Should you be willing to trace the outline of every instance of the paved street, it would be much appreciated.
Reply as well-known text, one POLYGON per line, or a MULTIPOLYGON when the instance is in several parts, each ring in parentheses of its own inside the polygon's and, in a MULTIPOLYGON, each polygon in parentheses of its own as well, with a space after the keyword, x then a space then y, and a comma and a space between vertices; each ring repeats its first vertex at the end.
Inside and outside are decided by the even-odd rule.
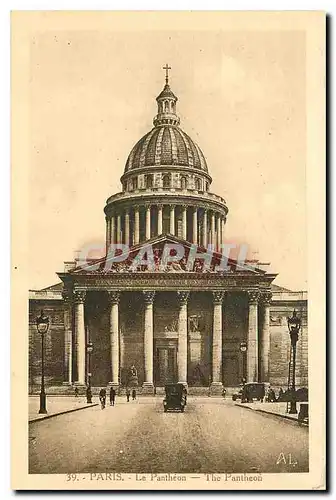
POLYGON ((32 423, 29 427, 29 473, 110 472, 198 473, 284 472, 308 472, 308 428, 300 427, 297 423, 236 406, 230 401, 215 398, 189 397, 185 413, 163 413, 162 397, 145 397, 135 402, 117 401, 117 405, 103 410, 98 406, 32 423))

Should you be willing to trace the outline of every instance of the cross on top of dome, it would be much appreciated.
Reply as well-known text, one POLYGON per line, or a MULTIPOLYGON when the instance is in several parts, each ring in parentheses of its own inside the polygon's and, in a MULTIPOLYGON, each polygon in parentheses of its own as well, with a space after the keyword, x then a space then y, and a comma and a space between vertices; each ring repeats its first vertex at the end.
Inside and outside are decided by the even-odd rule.
POLYGON ((168 84, 169 73, 167 72, 172 69, 166 62, 166 65, 161 69, 164 69, 166 72, 166 84, 168 84))

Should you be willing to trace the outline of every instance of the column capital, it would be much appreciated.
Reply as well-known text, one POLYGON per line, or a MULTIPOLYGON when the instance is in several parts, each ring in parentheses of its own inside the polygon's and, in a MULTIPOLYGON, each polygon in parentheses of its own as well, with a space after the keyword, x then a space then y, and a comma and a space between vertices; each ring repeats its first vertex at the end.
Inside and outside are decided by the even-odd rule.
POLYGON ((161 203, 160 203, 156 205, 158 210, 162 210, 164 205, 161 203))
POLYGON ((120 300, 120 292, 118 291, 107 291, 108 299, 109 297, 109 302, 112 304, 118 304, 120 300))
POLYGON ((260 293, 259 290, 248 290, 247 292, 249 303, 250 305, 254 304, 254 305, 258 303, 260 297, 260 293))
POLYGON ((214 291, 212 292, 213 296, 213 302, 219 304, 221 304, 222 303, 226 292, 224 291, 214 291))
POLYGON ((74 302, 78 304, 80 303, 84 303, 86 297, 86 293, 88 292, 81 290, 75 290, 73 293, 74 302))
POLYGON ((178 291, 177 293, 177 297, 179 302, 181 306, 187 304, 189 298, 190 292, 188 291, 178 291))
POLYGON ((260 295, 260 300, 263 305, 269 305, 272 299, 272 292, 270 291, 265 291, 267 292, 262 292, 260 295))
POLYGON ((170 202, 169 207, 171 210, 175 209, 176 205, 177 204, 173 204, 171 203, 170 202))
POLYGON ((148 203, 150 202, 144 204, 144 208, 147 210, 150 210, 152 206, 152 203, 148 203))
POLYGON ((155 291, 143 290, 143 296, 145 304, 153 304, 155 296, 155 291))
POLYGON ((69 303, 71 302, 73 298, 73 294, 72 290, 67 288, 63 288, 62 293, 62 297, 65 303, 69 303))

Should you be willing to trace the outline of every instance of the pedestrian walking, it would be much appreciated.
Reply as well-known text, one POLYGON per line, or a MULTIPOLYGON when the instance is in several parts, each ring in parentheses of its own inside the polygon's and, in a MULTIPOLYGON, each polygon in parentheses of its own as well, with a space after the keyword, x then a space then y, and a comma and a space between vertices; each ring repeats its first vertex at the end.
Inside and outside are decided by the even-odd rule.
POLYGON ((225 399, 226 395, 226 390, 227 389, 223 388, 222 393, 223 399, 225 399))
POLYGON ((113 387, 111 387, 110 392, 110 405, 113 406, 115 405, 116 392, 113 387))
POLYGON ((282 388, 283 387, 280 387, 278 395, 278 401, 282 401, 283 399, 284 392, 282 388))
POLYGON ((86 390, 86 393, 87 403, 90 404, 92 403, 92 393, 91 388, 89 385, 86 390))
POLYGON ((106 404, 106 389, 104 388, 102 388, 99 393, 99 397, 101 405, 101 408, 104 409, 106 404))
POLYGON ((127 388, 126 391, 127 402, 129 402, 131 393, 129 388, 127 388))
POLYGON ((134 388, 132 391, 132 399, 133 401, 136 400, 136 391, 134 388))
POLYGON ((78 397, 79 393, 78 387, 75 387, 75 397, 78 397))

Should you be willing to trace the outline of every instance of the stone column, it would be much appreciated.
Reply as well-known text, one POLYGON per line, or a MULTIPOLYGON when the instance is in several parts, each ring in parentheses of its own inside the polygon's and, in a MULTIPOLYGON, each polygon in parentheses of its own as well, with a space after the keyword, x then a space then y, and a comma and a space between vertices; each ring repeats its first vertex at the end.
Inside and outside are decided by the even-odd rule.
POLYGON ((111 376, 111 381, 108 383, 114 387, 119 387, 119 307, 120 293, 117 291, 107 291, 110 305, 110 322, 109 326, 110 334, 111 376))
POLYGON ((272 293, 269 291, 262 294, 261 299, 261 310, 262 314, 261 329, 261 357, 260 382, 269 382, 269 362, 270 340, 270 327, 269 323, 270 311, 270 304, 272 297, 272 293))
POLYGON ((212 212, 211 219, 211 227, 210 242, 213 249, 215 245, 215 216, 214 212, 212 212))
POLYGON ((108 217, 105 218, 106 222, 106 253, 107 255, 108 251, 111 241, 111 219, 108 217))
POLYGON ((140 230, 139 225, 140 219, 139 208, 137 205, 134 210, 134 243, 135 245, 139 244, 140 238, 140 230))
MULTIPOLYGON (((221 244, 224 245, 225 226, 225 217, 222 216, 221 219, 221 244)), ((223 253, 223 249, 222 247, 222 251, 223 253)))
POLYGON ((109 243, 116 243, 115 232, 115 216, 112 216, 111 219, 111 226, 110 235, 110 239, 109 243))
POLYGON ((116 243, 121 243, 121 216, 119 213, 117 216, 117 230, 116 239, 116 243))
POLYGON ((198 243, 198 216, 197 207, 193 207, 193 243, 196 244, 198 243))
POLYGON ((207 230, 208 232, 207 225, 207 211, 205 208, 203 218, 203 232, 202 243, 205 248, 207 248, 208 241, 207 240, 207 230))
POLYGON ((71 385, 73 381, 72 366, 72 307, 72 294, 71 290, 64 288, 62 294, 64 302, 64 366, 64 380, 63 385, 71 385))
POLYGON ((222 338, 223 334, 222 319, 222 304, 225 292, 221 291, 213 292, 213 325, 212 348, 212 381, 210 389, 212 394, 221 394, 223 385, 222 382, 222 338))
POLYGON ((221 241, 221 221, 219 213, 217 216, 217 224, 216 241, 216 247, 217 251, 220 251, 221 241))
POLYGON ((187 317, 187 305, 189 296, 189 292, 185 291, 179 291, 177 293, 179 304, 178 329, 178 382, 187 385, 187 351, 188 334, 187 317))
POLYGON ((248 291, 249 305, 248 328, 247 351, 247 382, 258 382, 258 307, 259 291, 253 291, 248 291))
POLYGON ((175 205, 170 205, 170 234, 175 235, 175 205))
POLYGON ((187 207, 188 206, 184 205, 182 207, 182 239, 187 240, 187 207))
POLYGON ((153 376, 153 304, 155 295, 155 291, 143 291, 144 303, 144 372, 143 393, 150 394, 154 393, 153 376))
POLYGON ((130 238, 130 220, 129 209, 126 209, 125 212, 125 238, 124 242, 125 244, 130 246, 131 245, 130 238))
POLYGON ((84 304, 86 295, 85 291, 74 290, 75 316, 75 340, 76 350, 77 370, 76 385, 85 385, 85 335, 84 312, 84 304))
POLYGON ((157 235, 161 235, 163 231, 163 207, 162 205, 158 205, 157 210, 158 208, 158 214, 157 231, 157 235))
POLYGON ((149 240, 151 237, 151 209, 150 205, 146 205, 146 221, 145 232, 145 236, 146 240, 149 240))

